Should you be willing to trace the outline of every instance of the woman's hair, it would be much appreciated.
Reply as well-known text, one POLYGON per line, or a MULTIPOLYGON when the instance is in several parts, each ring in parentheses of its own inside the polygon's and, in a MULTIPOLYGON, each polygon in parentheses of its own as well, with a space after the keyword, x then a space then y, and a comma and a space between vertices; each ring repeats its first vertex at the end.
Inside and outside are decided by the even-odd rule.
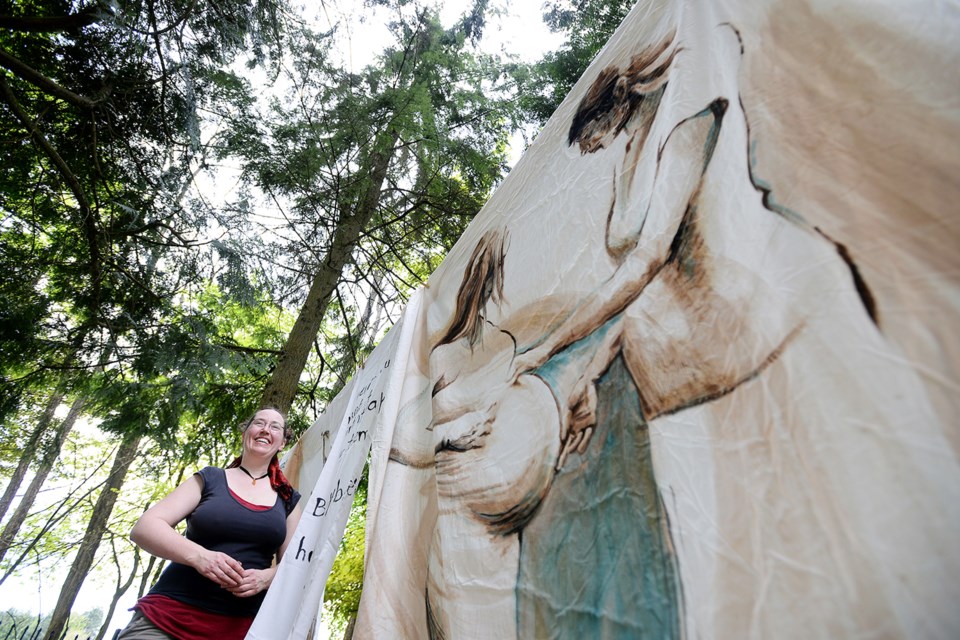
MULTIPOLYGON (((274 454, 268 466, 268 474, 271 486, 287 505, 293 494, 294 489, 280 468, 278 455, 274 454)), ((278 408, 272 405, 265 405, 256 410, 243 424, 241 431, 243 434, 249 428, 258 413, 265 410, 271 410, 280 414, 283 420, 283 435, 285 444, 291 440, 293 434, 287 424, 285 414, 278 408)), ((242 455, 235 458, 226 468, 238 468, 242 462, 242 455)))
POLYGON ((504 263, 507 240, 507 234, 498 229, 491 229, 484 234, 475 248, 469 260, 458 292, 453 316, 448 327, 434 347, 451 343, 461 338, 466 337, 471 348, 479 342, 482 336, 484 318, 483 311, 488 301, 492 301, 499 306, 503 298, 504 274, 504 263))

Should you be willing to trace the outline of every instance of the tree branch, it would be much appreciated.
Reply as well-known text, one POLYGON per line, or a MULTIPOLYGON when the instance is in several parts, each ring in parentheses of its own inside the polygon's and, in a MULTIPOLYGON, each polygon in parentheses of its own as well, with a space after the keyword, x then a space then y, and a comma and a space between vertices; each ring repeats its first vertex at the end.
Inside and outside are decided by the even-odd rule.
POLYGON ((60 16, 19 16, 0 16, 0 29, 10 29, 23 32, 52 32, 67 31, 84 27, 99 21, 96 7, 89 7, 78 13, 60 16))
POLYGON ((245 347, 231 343, 220 342, 215 344, 219 347, 240 353, 253 354, 264 354, 278 356, 282 354, 282 351, 271 349, 245 347))
MULTIPOLYGON (((177 28, 185 23, 191 15, 197 4, 197 0, 191 0, 190 4, 185 10, 182 16, 165 27, 158 29, 156 25, 155 20, 151 20, 152 30, 144 30, 128 24, 123 25, 138 35, 148 35, 150 36, 163 35, 177 28)), ((153 5, 151 2, 151 14, 153 5)))
POLYGON ((51 160, 77 201, 89 247, 91 262, 90 266, 93 283, 95 298, 99 298, 100 275, 100 256, 96 228, 89 202, 77 177, 56 150, 21 108, 4 75, 0 75, 0 96, 23 126, 27 129, 34 141, 51 160))
POLYGON ((114 235, 119 235, 127 237, 132 236, 137 236, 147 231, 161 229, 165 229, 180 242, 180 244, 172 243, 167 243, 166 246, 177 246, 185 248, 190 248, 198 245, 185 237, 176 229, 167 223, 160 221, 152 221, 135 228, 129 229, 121 229, 111 230, 114 235))
POLYGON ((98 102, 77 94, 61 86, 13 56, 4 50, 0 48, 0 66, 4 67, 22 79, 34 85, 47 93, 84 109, 93 109, 97 107, 98 102))

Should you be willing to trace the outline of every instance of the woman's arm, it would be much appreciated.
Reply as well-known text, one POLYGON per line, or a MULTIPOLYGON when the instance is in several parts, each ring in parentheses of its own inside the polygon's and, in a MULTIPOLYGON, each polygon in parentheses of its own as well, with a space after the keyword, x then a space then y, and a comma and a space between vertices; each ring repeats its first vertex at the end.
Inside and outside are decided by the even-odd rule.
POLYGON ((301 511, 300 506, 298 503, 288 516, 286 520, 286 537, 277 554, 277 563, 281 560, 293 537, 301 517, 301 511))
POLYGON ((276 561, 272 566, 265 569, 244 569, 242 581, 235 587, 228 587, 229 591, 239 597, 249 597, 268 589, 276 573, 278 565, 291 541, 295 532, 301 516, 301 511, 298 504, 286 518, 286 537, 278 551, 276 561))
POLYGON ((153 555, 192 567, 205 577, 225 587, 235 586, 241 582, 243 569, 239 562, 224 553, 211 551, 179 534, 174 527, 192 513, 200 501, 203 483, 199 475, 193 475, 141 516, 131 531, 131 540, 140 547, 153 555))

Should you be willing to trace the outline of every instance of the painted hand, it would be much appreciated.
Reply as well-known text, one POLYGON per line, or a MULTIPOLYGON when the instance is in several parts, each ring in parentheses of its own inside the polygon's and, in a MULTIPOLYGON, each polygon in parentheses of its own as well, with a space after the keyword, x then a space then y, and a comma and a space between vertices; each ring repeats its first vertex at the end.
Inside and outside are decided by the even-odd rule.
POLYGON ((580 391, 572 398, 569 407, 568 424, 566 432, 562 437, 562 447, 555 466, 558 471, 563 467, 569 454, 576 452, 582 455, 585 451, 595 430, 597 401, 596 387, 594 381, 588 379, 580 391))
POLYGON ((512 384, 516 382, 521 375, 528 373, 543 364, 549 359, 550 355, 548 348, 541 345, 515 355, 511 364, 510 373, 508 380, 508 384, 512 384))

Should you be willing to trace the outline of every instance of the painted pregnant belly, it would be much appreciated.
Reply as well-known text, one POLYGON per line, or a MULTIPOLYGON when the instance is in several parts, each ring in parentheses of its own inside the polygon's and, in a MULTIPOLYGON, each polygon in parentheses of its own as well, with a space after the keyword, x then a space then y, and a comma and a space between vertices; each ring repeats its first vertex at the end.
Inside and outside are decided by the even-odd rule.
POLYGON ((495 411, 485 423, 474 425, 467 434, 441 443, 436 456, 437 485, 443 508, 458 510, 465 509, 469 515, 484 523, 491 532, 505 535, 516 531, 528 521, 550 487, 560 446, 560 422, 556 402, 547 385, 537 377, 526 375, 506 390, 495 411))

